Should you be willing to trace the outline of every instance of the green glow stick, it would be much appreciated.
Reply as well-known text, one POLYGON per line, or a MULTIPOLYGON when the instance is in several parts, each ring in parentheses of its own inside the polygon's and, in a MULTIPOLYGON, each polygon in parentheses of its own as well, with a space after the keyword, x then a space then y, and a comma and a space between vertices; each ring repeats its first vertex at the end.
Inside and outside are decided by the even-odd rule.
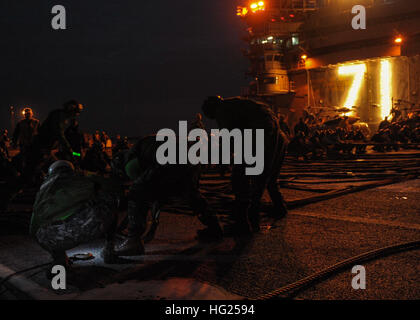
POLYGON ((81 154, 79 153, 73 152, 73 156, 81 157, 81 154))

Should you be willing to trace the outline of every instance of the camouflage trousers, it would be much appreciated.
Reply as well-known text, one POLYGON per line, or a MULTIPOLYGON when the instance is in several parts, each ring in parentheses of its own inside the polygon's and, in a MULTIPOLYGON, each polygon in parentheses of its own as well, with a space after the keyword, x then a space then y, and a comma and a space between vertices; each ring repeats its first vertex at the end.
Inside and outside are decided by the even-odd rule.
POLYGON ((112 232, 116 219, 115 210, 117 202, 111 196, 103 195, 88 202, 81 207, 79 211, 65 220, 50 223, 39 228, 36 234, 36 238, 41 247, 51 253, 65 251, 73 248, 85 243, 107 236, 109 232, 112 232))

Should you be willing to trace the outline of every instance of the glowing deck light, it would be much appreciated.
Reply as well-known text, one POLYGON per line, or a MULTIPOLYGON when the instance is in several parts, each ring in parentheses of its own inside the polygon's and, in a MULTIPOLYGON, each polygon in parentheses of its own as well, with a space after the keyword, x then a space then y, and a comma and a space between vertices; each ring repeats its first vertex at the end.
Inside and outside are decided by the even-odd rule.
POLYGON ((264 11, 265 9, 265 2, 261 1, 257 2, 255 2, 250 4, 250 10, 254 13, 258 12, 259 11, 264 11))
POLYGON ((243 7, 239 6, 237 8, 237 16, 245 17, 248 13, 249 11, 247 7, 243 7))
POLYGON ((381 107, 381 115, 383 119, 389 115, 391 111, 392 105, 392 75, 391 64, 389 60, 382 60, 381 63, 381 85, 380 89, 381 107))
POLYGON ((302 60, 305 60, 309 57, 305 54, 303 54, 301 57, 302 60))
MULTIPOLYGON (((347 65, 339 67, 338 71, 339 75, 346 76, 350 75, 354 75, 354 80, 347 97, 343 107, 347 108, 352 109, 356 102, 358 98, 360 89, 363 81, 366 70, 366 64, 353 64, 351 65, 347 65)), ((354 111, 352 111, 345 115, 349 115, 354 111)))
POLYGON ((401 44, 403 41, 402 37, 398 37, 393 41, 397 44, 401 44))

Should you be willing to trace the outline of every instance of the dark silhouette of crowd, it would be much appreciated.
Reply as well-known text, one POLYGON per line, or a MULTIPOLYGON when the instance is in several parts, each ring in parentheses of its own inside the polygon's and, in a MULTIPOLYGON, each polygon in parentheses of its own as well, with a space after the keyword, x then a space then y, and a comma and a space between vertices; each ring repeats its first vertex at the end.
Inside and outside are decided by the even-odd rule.
POLYGON ((119 134, 112 140, 104 130, 90 134, 81 131, 77 117, 84 107, 74 99, 63 104, 63 108, 52 111, 42 123, 34 117, 32 109, 28 107, 23 109, 22 113, 23 117, 15 126, 11 139, 7 128, 0 133, 0 156, 2 164, 2 176, 5 167, 18 171, 19 184, 26 185, 37 184, 51 163, 57 160, 69 160, 79 169, 104 174, 110 167, 111 155, 120 151, 129 149, 130 145, 127 137, 122 138, 119 134))
POLYGON ((290 142, 288 150, 289 154, 305 160, 314 159, 336 159, 348 157, 355 157, 367 153, 367 146, 372 146, 373 150, 380 152, 404 149, 417 148, 420 141, 420 116, 418 112, 412 112, 404 119, 401 114, 394 111, 392 114, 393 120, 388 120, 388 117, 381 122, 377 131, 373 135, 367 124, 359 121, 358 119, 345 116, 337 116, 332 119, 318 119, 307 113, 299 119, 298 123, 294 126, 293 134, 282 118, 279 119, 284 132, 287 132, 290 138, 290 142))
POLYGON ((389 121, 387 116, 380 124, 378 130, 372 137, 372 142, 378 143, 374 146, 374 150, 381 152, 389 151, 393 150, 397 151, 402 148, 405 149, 416 147, 420 144, 420 113, 411 113, 406 120, 399 117, 394 120, 389 121))
MULTIPOLYGON (((351 118, 344 116, 334 118, 330 120, 324 120, 316 119, 309 114, 300 118, 298 122, 294 127, 293 132, 293 136, 289 134, 290 140, 288 152, 289 154, 305 160, 313 159, 336 158, 354 156, 365 153, 366 149, 366 144, 369 140, 370 131, 366 123, 354 123, 351 118)), ((288 132, 292 131, 287 128, 288 132)))
MULTIPOLYGON (((144 242, 152 237, 157 225, 161 206, 175 197, 182 197, 188 200, 191 208, 206 229, 197 231, 198 239, 209 241, 218 240, 224 235, 218 221, 199 189, 200 165, 159 165, 156 159, 156 151, 161 144, 152 134, 141 138, 132 146, 127 138, 117 134, 114 140, 103 130, 97 130, 91 135, 80 130, 78 116, 85 107, 76 100, 69 100, 61 108, 51 111, 43 122, 36 120, 30 107, 23 110, 24 117, 17 125, 10 140, 6 129, 0 133, 0 212, 5 209, 10 198, 22 188, 29 187, 39 188, 35 201, 31 222, 31 233, 42 247, 51 253, 55 263, 69 267, 65 251, 78 245, 85 243, 105 234, 107 242, 103 253, 105 261, 111 263, 119 256, 142 255, 145 251, 144 242), (114 244, 119 211, 126 211, 127 232, 121 244, 114 244), (147 216, 151 210, 153 218, 152 227, 148 226, 147 216)), ((231 187, 235 197, 233 213, 235 224, 233 231, 236 235, 249 237, 260 231, 260 210, 262 194, 267 190, 273 204, 271 215, 278 220, 287 214, 287 207, 278 187, 277 179, 287 151, 291 155, 308 160, 313 159, 353 157, 366 153, 368 144, 380 152, 416 146, 420 143, 420 113, 412 113, 405 119, 394 114, 390 122, 387 118, 380 123, 378 131, 372 136, 367 124, 354 117, 338 116, 331 119, 322 119, 306 112, 291 130, 284 115, 275 115, 269 105, 246 98, 233 98, 209 97, 203 104, 202 109, 205 116, 216 121, 219 128, 231 130, 264 129, 264 170, 261 175, 251 176, 245 175, 246 167, 240 163, 232 165, 231 187)), ((189 128, 205 128, 202 115, 198 113, 189 128)))

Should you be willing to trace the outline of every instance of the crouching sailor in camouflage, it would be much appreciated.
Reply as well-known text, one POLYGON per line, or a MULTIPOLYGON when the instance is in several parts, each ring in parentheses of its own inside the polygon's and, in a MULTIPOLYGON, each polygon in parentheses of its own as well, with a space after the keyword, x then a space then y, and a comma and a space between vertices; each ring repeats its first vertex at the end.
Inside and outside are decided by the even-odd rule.
POLYGON ((107 242, 103 255, 106 263, 112 259, 113 237, 116 225, 116 217, 118 206, 119 186, 104 178, 95 176, 85 177, 76 175, 73 166, 70 162, 61 160, 54 163, 50 166, 47 176, 36 197, 30 227, 30 234, 35 237, 40 246, 51 254, 54 260, 53 264, 69 267, 66 251, 84 243, 106 236, 107 242))
POLYGON ((133 182, 129 190, 128 199, 128 236, 123 243, 115 248, 115 253, 120 256, 131 256, 144 254, 144 237, 147 227, 147 216, 150 209, 156 212, 161 205, 174 197, 187 199, 194 212, 207 228, 197 232, 199 240, 213 241, 222 238, 222 230, 218 222, 217 217, 209 212, 206 199, 201 194, 199 190, 200 167, 187 164, 161 165, 156 160, 156 151, 163 142, 156 141, 156 136, 148 136, 138 141, 132 149, 118 154, 112 161, 113 173, 119 176, 128 178, 133 182))

